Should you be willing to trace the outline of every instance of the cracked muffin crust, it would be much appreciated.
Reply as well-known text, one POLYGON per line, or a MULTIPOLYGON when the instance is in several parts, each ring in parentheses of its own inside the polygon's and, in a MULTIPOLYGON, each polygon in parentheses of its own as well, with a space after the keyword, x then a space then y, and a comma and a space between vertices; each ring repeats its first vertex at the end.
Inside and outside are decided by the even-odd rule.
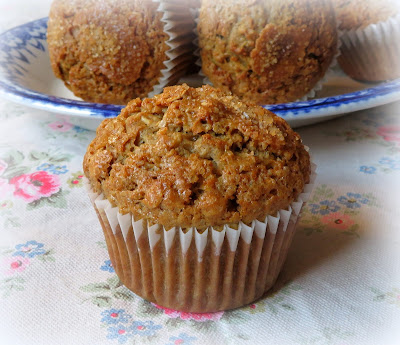
POLYGON ((156 11, 158 4, 148 0, 143 1, 137 0, 72 0, 68 1, 54 0, 52 4, 49 16, 47 38, 52 69, 57 77, 63 80, 66 86, 77 96, 87 101, 104 103, 125 104, 130 100, 136 97, 144 97, 151 91, 161 75, 161 71, 164 67, 163 62, 167 59, 166 52, 168 48, 166 41, 170 37, 165 33, 161 18, 162 14, 156 11))
POLYGON ((215 87, 230 91, 244 99, 260 104, 294 101, 309 93, 325 74, 333 59, 337 49, 337 32, 335 16, 330 0, 223 0, 219 1, 203 0, 198 25, 200 52, 203 72, 208 77, 215 87))
POLYGON ((210 86, 195 89, 184 85, 165 88, 163 93, 152 98, 132 100, 116 118, 104 120, 97 131, 96 137, 89 146, 84 158, 84 171, 94 191, 101 193, 123 214, 132 213, 136 219, 145 218, 152 224, 162 224, 167 229, 175 226, 184 228, 197 227, 200 231, 210 226, 221 226, 225 224, 236 224, 240 221, 248 223, 255 219, 265 219, 266 215, 274 215, 278 210, 287 208, 302 191, 310 176, 310 158, 299 137, 285 121, 264 108, 240 101, 238 97, 223 92, 210 86))

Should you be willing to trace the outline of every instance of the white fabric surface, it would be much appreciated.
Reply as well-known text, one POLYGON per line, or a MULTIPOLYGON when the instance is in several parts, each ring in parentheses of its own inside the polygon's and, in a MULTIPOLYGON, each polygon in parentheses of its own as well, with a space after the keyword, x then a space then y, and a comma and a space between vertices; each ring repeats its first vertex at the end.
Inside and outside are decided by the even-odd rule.
MULTIPOLYGON (((299 129, 305 144, 309 146, 318 167, 316 186, 306 209, 275 292, 249 306, 233 311, 199 315, 161 309, 132 294, 120 284, 109 264, 102 232, 81 181, 83 155, 94 134, 74 126, 65 118, 0 100, 0 344, 7 344, 244 344, 400 344, 400 211, 399 203, 400 181, 400 103, 357 112, 332 121, 299 129)), ((0 1, 0 29, 4 30, 47 15, 50 0, 31 2, 18 0, 13 2, 0 1)))

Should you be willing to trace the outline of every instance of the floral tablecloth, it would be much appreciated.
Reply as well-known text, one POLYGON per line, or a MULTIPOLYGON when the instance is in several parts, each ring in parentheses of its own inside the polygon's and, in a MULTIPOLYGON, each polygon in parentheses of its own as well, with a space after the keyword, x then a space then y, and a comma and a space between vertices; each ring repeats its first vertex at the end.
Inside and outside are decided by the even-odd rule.
MULTIPOLYGON (((196 314, 173 311, 147 302, 129 292, 119 281, 109 260, 103 235, 82 183, 82 156, 95 133, 71 124, 68 118, 0 100, 0 344, 176 344, 194 345, 207 344, 400 344, 400 304, 400 102, 347 115, 339 119, 299 129, 305 144, 310 147, 318 167, 317 183, 307 207, 276 289, 258 302, 237 310, 208 314, 196 314)), ((1 30, 47 15, 49 1, 27 2, 17 0, 12 3, 0 1, 1 30)))

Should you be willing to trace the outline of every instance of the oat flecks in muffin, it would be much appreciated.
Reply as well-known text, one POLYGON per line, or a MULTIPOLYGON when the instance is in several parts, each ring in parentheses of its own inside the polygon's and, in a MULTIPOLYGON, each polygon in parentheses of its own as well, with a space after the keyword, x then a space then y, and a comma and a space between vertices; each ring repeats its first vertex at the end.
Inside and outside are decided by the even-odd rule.
POLYGON ((316 84, 325 74, 332 61, 337 49, 337 34, 335 17, 331 3, 325 0, 223 0, 219 1, 203 0, 198 25, 200 51, 203 71, 215 86, 230 91, 246 100, 250 100, 259 104, 287 102, 301 98, 312 90, 316 84))
POLYGON ((103 193, 114 206, 118 206, 121 213, 132 213, 135 217, 148 219, 152 223, 163 224, 167 229, 174 226, 203 228, 242 221, 248 223, 255 219, 264 219, 266 215, 274 215, 278 210, 286 208, 302 191, 305 183, 309 182, 310 160, 298 134, 293 131, 284 120, 261 107, 241 102, 237 97, 208 86, 195 89, 184 85, 165 88, 163 93, 150 99, 136 99, 130 102, 117 118, 104 120, 98 129, 96 137, 88 148, 84 160, 84 170, 94 190, 103 193))
POLYGON ((156 12, 158 4, 148 0, 141 1, 137 0, 72 0, 68 1, 54 0, 50 9, 48 28, 48 44, 52 68, 56 76, 64 81, 66 86, 77 96, 87 101, 107 103, 124 104, 136 97, 144 97, 151 91, 161 75, 168 47, 165 43, 168 37, 164 30, 160 12, 156 12))

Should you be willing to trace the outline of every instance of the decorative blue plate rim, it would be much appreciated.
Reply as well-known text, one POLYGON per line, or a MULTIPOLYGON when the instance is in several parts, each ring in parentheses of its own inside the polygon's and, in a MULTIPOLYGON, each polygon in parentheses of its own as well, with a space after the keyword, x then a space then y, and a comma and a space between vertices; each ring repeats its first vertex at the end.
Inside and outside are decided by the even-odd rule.
MULTIPOLYGON (((93 103, 48 95, 25 87, 18 84, 18 77, 24 73, 23 63, 29 63, 29 58, 36 58, 35 49, 45 53, 47 48, 46 35, 48 17, 45 17, 16 27, 0 34, 0 96, 12 101, 44 110, 75 116, 95 118, 103 118, 116 116, 124 106, 118 105, 93 103)), ((366 89, 334 96, 294 102, 269 105, 264 105, 264 107, 285 118, 304 118, 325 116, 363 109, 372 106, 389 103, 400 99, 400 78, 389 82, 384 82, 366 89)))

